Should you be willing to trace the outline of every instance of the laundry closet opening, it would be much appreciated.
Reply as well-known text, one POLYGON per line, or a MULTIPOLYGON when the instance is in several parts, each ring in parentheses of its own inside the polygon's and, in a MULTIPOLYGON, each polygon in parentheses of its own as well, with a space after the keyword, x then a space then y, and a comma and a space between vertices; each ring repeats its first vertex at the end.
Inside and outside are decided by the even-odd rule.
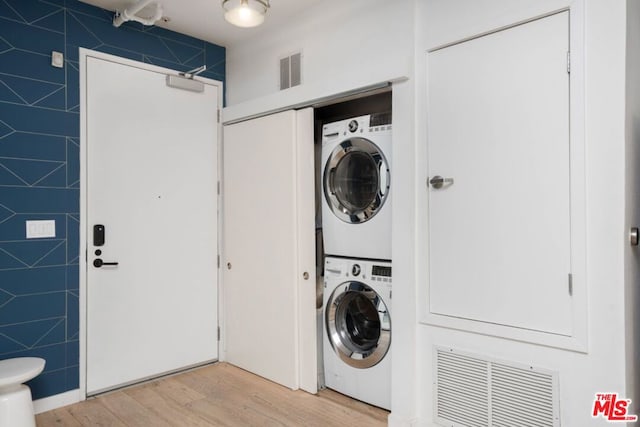
POLYGON ((316 262, 316 311, 319 385, 373 405, 389 410, 391 405, 391 274, 392 90, 389 87, 315 107, 314 114, 315 188, 316 262))

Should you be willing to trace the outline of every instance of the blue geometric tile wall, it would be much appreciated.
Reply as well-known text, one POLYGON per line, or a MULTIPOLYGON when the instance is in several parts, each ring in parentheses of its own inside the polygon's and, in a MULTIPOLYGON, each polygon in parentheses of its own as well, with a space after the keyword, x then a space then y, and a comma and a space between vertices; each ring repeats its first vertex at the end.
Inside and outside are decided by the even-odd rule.
POLYGON ((79 46, 181 71, 186 71, 205 64, 208 69, 201 76, 225 81, 225 48, 160 28, 128 23, 116 29, 111 24, 113 13, 75 0, 0 0, 0 359, 27 356, 43 357, 46 361, 45 371, 30 383, 35 400, 78 388, 79 368, 79 179, 79 46), (56 220, 56 238, 25 240, 25 220, 56 220), (66 66, 61 70, 50 65, 52 51, 64 52, 66 66))

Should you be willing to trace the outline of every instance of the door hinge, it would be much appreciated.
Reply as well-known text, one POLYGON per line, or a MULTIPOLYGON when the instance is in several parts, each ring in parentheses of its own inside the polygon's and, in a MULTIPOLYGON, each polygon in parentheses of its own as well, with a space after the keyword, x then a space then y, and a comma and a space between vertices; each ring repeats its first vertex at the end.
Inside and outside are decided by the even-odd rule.
POLYGON ((220 341, 220 328, 218 325, 217 330, 217 341, 220 341))
POLYGON ((217 194, 220 195, 221 188, 220 181, 218 181, 217 184, 217 194))
POLYGON ((573 282, 572 275, 570 272, 568 275, 568 291, 570 296, 574 295, 573 294, 573 282))
POLYGON ((571 70, 571 62, 570 51, 568 51, 567 54, 567 73, 570 74, 571 70))
POLYGON ((217 112, 217 123, 220 123, 221 116, 220 109, 218 109, 217 112))
POLYGON ((220 266, 220 255, 217 255, 217 267, 219 270, 220 266))

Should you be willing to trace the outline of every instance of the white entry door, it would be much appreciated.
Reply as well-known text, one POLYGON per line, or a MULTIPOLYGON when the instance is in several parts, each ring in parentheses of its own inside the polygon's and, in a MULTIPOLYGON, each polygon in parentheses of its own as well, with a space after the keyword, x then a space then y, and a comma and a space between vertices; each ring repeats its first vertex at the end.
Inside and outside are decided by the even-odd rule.
POLYGON ((431 52, 428 57, 428 85, 429 255, 429 310, 434 314, 568 336, 572 335, 571 230, 571 152, 569 132, 569 78, 567 62, 569 47, 569 13, 564 12, 431 52))
POLYGON ((86 153, 87 319, 86 390, 89 395, 165 373, 218 359, 217 329, 217 173, 219 87, 213 82, 206 82, 202 94, 166 87, 164 72, 140 63, 87 53, 84 69, 86 96, 86 135, 84 148, 86 153))
POLYGON ((301 388, 314 394, 317 389, 316 312, 314 186, 313 109, 288 111, 224 127, 224 261, 222 267, 224 271, 225 330, 226 361, 293 389, 301 388))

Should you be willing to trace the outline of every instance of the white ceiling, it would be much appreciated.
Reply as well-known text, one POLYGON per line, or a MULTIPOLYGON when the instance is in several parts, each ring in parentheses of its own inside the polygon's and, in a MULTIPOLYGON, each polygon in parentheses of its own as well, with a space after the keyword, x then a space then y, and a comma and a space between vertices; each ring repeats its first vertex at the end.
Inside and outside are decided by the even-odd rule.
MULTIPOLYGON (((272 31, 286 24, 291 18, 300 13, 304 13, 306 8, 323 0, 271 0, 271 6, 267 13, 264 24, 255 28, 239 28, 227 23, 224 19, 221 4, 223 0, 156 0, 163 6, 164 16, 170 18, 170 22, 166 23, 159 21, 157 26, 185 34, 223 46, 228 46, 251 37, 258 36, 261 32, 272 31)), ((122 10, 138 1, 136 0, 80 0, 82 1, 111 11, 122 10)), ((142 10, 139 15, 144 17, 146 11, 142 10)))

